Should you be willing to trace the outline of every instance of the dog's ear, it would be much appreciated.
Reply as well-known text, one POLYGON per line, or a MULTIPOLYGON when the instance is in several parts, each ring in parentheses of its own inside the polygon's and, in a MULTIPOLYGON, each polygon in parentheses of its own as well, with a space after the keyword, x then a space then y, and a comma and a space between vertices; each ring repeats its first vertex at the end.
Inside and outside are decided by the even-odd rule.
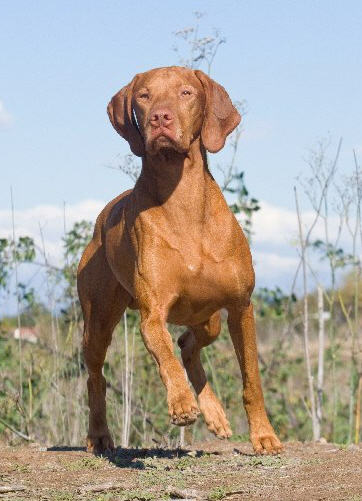
POLYGON ((195 74, 202 84, 204 88, 206 101, 205 110, 205 115, 201 133, 201 138, 206 150, 212 153, 216 153, 222 149, 225 143, 227 137, 237 126, 240 122, 241 116, 230 100, 229 96, 223 87, 209 77, 203 72, 199 70, 195 70, 195 74))
POLYGON ((135 83, 138 77, 136 75, 129 85, 124 87, 113 97, 108 105, 107 110, 110 121, 115 129, 123 138, 127 140, 133 153, 140 157, 144 155, 145 151, 143 140, 139 131, 133 115, 132 104, 132 94, 135 83))

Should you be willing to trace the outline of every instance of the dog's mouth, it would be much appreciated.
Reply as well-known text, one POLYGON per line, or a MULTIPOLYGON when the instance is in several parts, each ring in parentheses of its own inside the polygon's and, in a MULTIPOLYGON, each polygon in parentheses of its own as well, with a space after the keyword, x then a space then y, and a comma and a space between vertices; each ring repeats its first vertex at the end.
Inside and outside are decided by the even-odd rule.
POLYGON ((151 137, 153 142, 158 141, 165 141, 163 140, 171 141, 175 141, 175 135, 174 131, 167 128, 161 127, 158 128, 151 131, 151 137))
POLYGON ((170 137, 166 135, 159 135, 158 137, 153 140, 153 147, 156 148, 160 149, 164 147, 169 147, 167 148, 174 146, 175 144, 174 140, 170 137))
POLYGON ((157 153, 160 149, 172 149, 178 152, 183 152, 185 148, 182 147, 179 140, 177 138, 174 130, 171 130, 167 128, 163 128, 159 128, 151 131, 150 138, 150 148, 153 153, 157 153))

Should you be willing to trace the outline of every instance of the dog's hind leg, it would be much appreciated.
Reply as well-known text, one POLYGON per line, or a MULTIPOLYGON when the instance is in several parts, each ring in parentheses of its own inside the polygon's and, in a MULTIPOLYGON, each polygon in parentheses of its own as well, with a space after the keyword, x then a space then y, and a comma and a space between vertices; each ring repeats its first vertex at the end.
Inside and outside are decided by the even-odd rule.
POLYGON ((84 318, 83 352, 89 375, 87 383, 90 414, 89 415, 89 431, 87 437, 87 450, 96 454, 114 450, 114 445, 108 428, 106 416, 106 381, 102 373, 103 366, 107 349, 111 341, 113 331, 131 300, 131 296, 121 286, 115 278, 106 259, 103 247, 92 241, 87 248, 80 263, 78 274, 78 290, 84 318))
POLYGON ((178 343, 181 349, 181 354, 184 366, 187 372, 189 378, 198 396, 199 406, 209 430, 215 434, 218 438, 222 439, 230 437, 232 433, 230 426, 221 403, 214 393, 206 378, 205 372, 201 363, 200 354, 202 348, 211 344, 220 335, 220 312, 216 312, 207 322, 194 326, 190 326, 186 332, 179 338, 178 343))

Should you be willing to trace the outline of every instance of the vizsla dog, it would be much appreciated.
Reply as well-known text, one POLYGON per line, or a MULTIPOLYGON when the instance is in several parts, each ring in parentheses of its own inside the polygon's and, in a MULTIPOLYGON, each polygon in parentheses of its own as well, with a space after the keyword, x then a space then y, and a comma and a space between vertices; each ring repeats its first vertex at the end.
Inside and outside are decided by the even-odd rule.
POLYGON ((84 357, 89 372, 88 387, 90 415, 87 442, 88 450, 97 453, 114 448, 106 420, 106 384, 102 369, 113 330, 127 307, 140 310, 142 336, 147 348, 154 358, 167 391, 168 412, 174 424, 181 426, 193 424, 201 410, 209 430, 220 438, 230 437, 232 433, 223 408, 207 381, 200 359, 200 350, 215 341, 220 332, 220 309, 227 309, 229 329, 243 377, 243 399, 249 423, 251 441, 256 453, 278 453, 283 448, 266 415, 258 367, 256 340, 253 310, 250 298, 254 285, 254 275, 248 242, 208 168, 205 150, 214 153, 223 148, 226 138, 240 122, 240 116, 223 87, 202 72, 179 67, 165 67, 136 75, 132 81, 114 96, 108 106, 108 113, 114 129, 128 141, 133 154, 142 157, 142 170, 133 190, 127 191, 109 203, 98 217, 92 240, 85 250, 78 269, 78 289, 84 317, 84 357), (167 322, 188 327, 179 340, 183 364, 198 397, 197 401, 187 382, 183 367, 174 354, 172 339, 167 329, 167 322))

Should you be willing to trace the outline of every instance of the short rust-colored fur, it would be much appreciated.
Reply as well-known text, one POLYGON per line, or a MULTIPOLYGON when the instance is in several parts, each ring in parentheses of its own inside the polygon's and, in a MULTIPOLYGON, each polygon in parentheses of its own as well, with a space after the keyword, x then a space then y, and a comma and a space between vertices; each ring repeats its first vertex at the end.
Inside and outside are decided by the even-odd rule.
POLYGON ((89 374, 88 387, 90 413, 87 446, 89 451, 100 452, 115 448, 107 426, 105 397, 106 383, 102 369, 113 330, 127 307, 139 309, 141 317, 141 331, 145 345, 154 358, 167 391, 168 412, 173 423, 181 426, 193 423, 201 410, 209 430, 220 438, 230 437, 232 433, 222 405, 208 384, 200 359, 200 350, 215 341, 220 332, 220 311, 223 307, 228 313, 228 325, 243 378, 243 399, 249 423, 251 443, 257 453, 278 453, 282 447, 269 422, 265 409, 259 373, 253 309, 250 298, 254 285, 254 274, 248 242, 207 166, 206 151, 217 152, 224 146, 226 138, 240 122, 240 116, 222 87, 202 72, 179 67, 169 67, 152 70, 138 75, 114 96, 108 106, 109 117, 116 131, 129 142, 132 152, 142 158, 142 170, 133 190, 123 193, 108 204, 98 217, 92 240, 85 250, 78 269, 78 289, 84 317, 84 355, 89 374), (197 395, 196 399, 187 382, 182 365, 175 356, 167 322, 188 327, 179 340, 183 364, 197 395))

